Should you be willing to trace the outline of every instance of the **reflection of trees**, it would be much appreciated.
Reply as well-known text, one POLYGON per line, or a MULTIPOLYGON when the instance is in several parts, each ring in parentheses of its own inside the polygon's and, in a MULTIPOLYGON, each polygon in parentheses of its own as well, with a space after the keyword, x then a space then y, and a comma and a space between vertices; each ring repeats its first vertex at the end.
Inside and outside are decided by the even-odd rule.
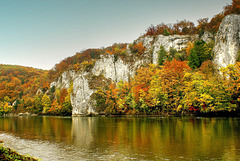
POLYGON ((141 157, 136 159, 159 160, 162 158, 172 159, 174 160, 180 156, 186 159, 192 158, 193 160, 198 159, 203 160, 211 158, 218 160, 234 160, 239 157, 238 150, 240 147, 240 124, 239 119, 231 118, 189 118, 185 117, 181 118, 145 118, 116 118, 84 117, 63 118, 55 117, 15 117, 11 118, 0 118, 0 130, 3 131, 15 134, 23 138, 31 139, 35 138, 73 144, 90 152, 99 153, 99 155, 108 155, 116 153, 116 152, 124 156, 141 157))
POLYGON ((8 117, 4 118, 0 118, 0 130, 14 134, 23 138, 30 139, 36 139, 53 140, 59 142, 71 142, 71 118, 52 117, 8 117))
MULTIPOLYGON (((235 137, 239 135, 239 125, 237 119, 199 118, 103 118, 98 120, 99 125, 97 131, 97 138, 94 137, 94 144, 101 145, 110 146, 112 151, 116 150, 116 149, 122 153, 135 154, 133 153, 144 154, 151 153, 152 157, 155 155, 163 156, 167 158, 173 159, 180 156, 184 157, 205 159, 212 158, 223 158, 228 160, 232 158, 225 157, 228 152, 228 147, 237 149, 238 143, 240 140, 235 137), (235 129, 238 129, 236 132, 235 129)), ((146 157, 145 159, 150 159, 146 157)))

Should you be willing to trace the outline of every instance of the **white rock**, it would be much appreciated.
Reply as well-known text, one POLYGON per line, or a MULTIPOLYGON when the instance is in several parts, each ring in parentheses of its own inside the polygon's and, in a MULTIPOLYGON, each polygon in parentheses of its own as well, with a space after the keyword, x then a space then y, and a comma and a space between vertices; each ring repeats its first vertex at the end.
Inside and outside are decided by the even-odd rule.
POLYGON ((235 64, 236 62, 237 54, 240 48, 240 15, 229 15, 225 17, 220 25, 219 30, 215 38, 214 56, 214 63, 217 65, 218 69, 228 66, 230 64, 235 64))

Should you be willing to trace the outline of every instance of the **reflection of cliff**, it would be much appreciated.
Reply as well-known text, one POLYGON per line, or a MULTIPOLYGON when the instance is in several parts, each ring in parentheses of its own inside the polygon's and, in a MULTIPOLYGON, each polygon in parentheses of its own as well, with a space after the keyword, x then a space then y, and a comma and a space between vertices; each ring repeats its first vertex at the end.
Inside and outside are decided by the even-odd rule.
POLYGON ((94 138, 93 139, 93 134, 94 130, 96 127, 96 118, 92 117, 72 117, 72 137, 74 144, 81 147, 85 147, 85 148, 90 145, 94 138))

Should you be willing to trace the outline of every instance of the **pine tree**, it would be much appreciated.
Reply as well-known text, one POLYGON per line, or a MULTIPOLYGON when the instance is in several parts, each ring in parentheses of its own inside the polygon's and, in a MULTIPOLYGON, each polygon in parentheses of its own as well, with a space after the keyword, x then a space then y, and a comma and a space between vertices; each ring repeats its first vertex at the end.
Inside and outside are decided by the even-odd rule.
POLYGON ((191 69, 195 69, 199 67, 200 63, 199 57, 198 56, 195 50, 193 48, 190 52, 190 54, 188 58, 189 61, 188 64, 191 69))
POLYGON ((160 46, 160 50, 158 54, 158 65, 163 65, 164 61, 165 61, 167 52, 166 51, 162 45, 160 46))

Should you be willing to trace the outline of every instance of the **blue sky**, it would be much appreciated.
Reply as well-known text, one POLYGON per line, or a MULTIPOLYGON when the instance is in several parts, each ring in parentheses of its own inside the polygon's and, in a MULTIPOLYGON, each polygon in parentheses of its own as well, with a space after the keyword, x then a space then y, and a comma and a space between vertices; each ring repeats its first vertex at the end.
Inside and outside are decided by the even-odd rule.
POLYGON ((178 20, 186 19, 192 21, 196 24, 198 19, 207 17, 211 19, 215 15, 221 12, 224 6, 231 3, 231 0, 117 0, 27 0, 0 0, 0 64, 7 64, 20 65, 44 69, 51 69, 57 63, 67 57, 74 55, 75 53, 88 48, 98 48, 110 46, 114 43, 129 43, 138 38, 151 24, 156 25, 162 23, 174 23, 178 20))

